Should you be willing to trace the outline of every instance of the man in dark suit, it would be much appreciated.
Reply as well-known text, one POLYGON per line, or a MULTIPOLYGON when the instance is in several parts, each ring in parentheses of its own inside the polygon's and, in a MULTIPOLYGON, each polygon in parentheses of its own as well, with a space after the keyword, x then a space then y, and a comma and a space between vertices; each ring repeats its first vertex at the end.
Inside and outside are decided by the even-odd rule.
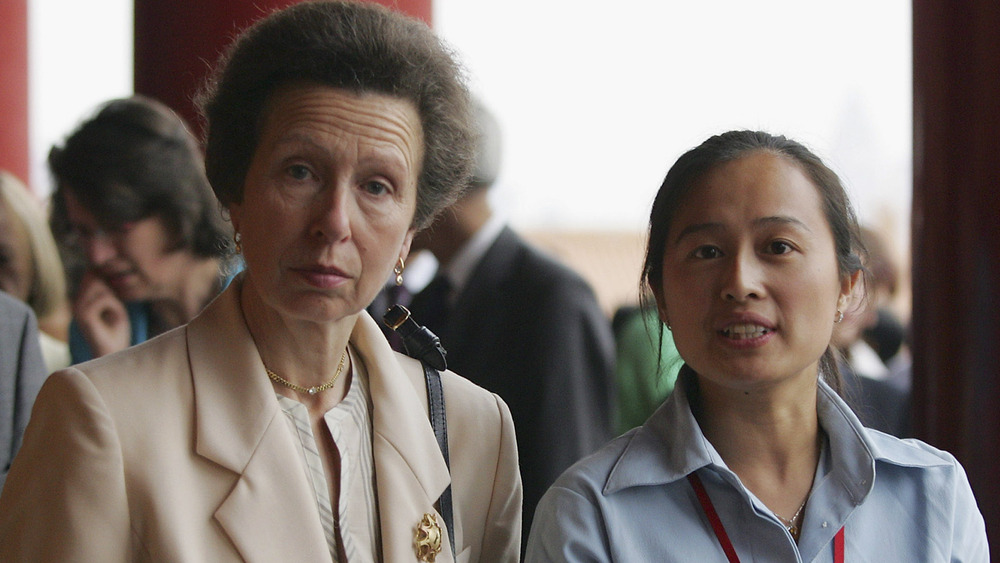
POLYGON ((500 395, 510 407, 515 425, 524 491, 524 534, 526 539, 537 500, 563 470, 611 438, 614 395, 614 342, 609 319, 602 313, 591 288, 581 276, 530 245, 492 213, 487 195, 499 169, 499 130, 492 116, 478 105, 478 119, 482 135, 475 177, 471 189, 429 228, 415 237, 413 249, 429 249, 439 261, 439 271, 428 287, 414 297, 410 307, 415 319, 439 336, 447 352, 448 367, 481 386, 500 395), (442 279, 447 279, 446 288, 439 287, 442 279), (443 296, 444 305, 433 303, 443 296))
POLYGON ((39 338, 35 316, 28 306, 10 295, 0 291, 0 491, 3 486, 12 461, 20 446, 22 437, 36 396, 47 374, 40 350, 39 338))

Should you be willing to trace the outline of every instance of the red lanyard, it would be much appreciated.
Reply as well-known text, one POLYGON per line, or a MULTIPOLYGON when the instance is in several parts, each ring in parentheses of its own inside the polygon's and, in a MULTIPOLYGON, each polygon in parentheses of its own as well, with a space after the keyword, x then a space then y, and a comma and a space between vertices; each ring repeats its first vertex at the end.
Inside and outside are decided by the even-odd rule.
MULTIPOLYGON (((688 478, 711 525, 718 540, 730 563, 739 563, 739 559, 720 519, 700 479, 695 473, 690 473, 688 478)), ((845 535, 844 526, 837 533, 834 539, 834 557, 835 563, 844 563, 845 535)))

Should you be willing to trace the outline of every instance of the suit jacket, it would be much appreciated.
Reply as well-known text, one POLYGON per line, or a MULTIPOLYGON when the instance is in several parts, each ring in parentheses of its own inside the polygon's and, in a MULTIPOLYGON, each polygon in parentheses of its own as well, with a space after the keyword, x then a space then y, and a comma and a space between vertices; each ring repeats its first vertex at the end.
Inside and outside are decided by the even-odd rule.
POLYGON ((23 434, 27 425, 32 405, 47 374, 40 350, 39 337, 35 316, 28 306, 8 294, 0 292, 0 489, 2 489, 13 459, 20 446, 23 434))
MULTIPOLYGON (((331 559, 302 459, 242 316, 238 300, 240 284, 235 283, 189 324, 128 350, 54 373, 43 387, 0 504, 0 561, 327 561, 331 559)), ((445 534, 439 561, 515 561, 518 555, 521 493, 513 427, 507 406, 498 398, 450 372, 442 373, 449 426, 451 479, 428 420, 426 394, 421 364, 391 351, 373 320, 362 312, 350 340, 368 370, 372 403, 373 447, 384 561, 415 561, 414 532, 424 513, 436 514, 435 503, 448 484, 452 483, 457 559, 453 557, 445 534)))
POLYGON ((844 398, 861 421, 864 426, 881 431, 899 438, 907 438, 912 436, 910 394, 887 381, 875 379, 855 372, 847 362, 842 362, 840 368, 844 398))
POLYGON ((576 273, 531 246, 509 228, 505 227, 474 269, 449 314, 448 327, 439 336, 448 353, 448 367, 500 396, 510 407, 515 424, 524 490, 524 537, 527 533, 534 510, 539 498, 566 468, 613 437, 614 373, 614 341, 610 323, 601 310, 589 285, 576 273))

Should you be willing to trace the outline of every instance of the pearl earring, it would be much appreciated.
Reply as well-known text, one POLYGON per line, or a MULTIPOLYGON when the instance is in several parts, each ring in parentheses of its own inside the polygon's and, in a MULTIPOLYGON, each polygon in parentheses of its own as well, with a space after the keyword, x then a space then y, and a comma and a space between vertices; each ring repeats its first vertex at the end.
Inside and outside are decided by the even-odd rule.
POLYGON ((405 268, 405 264, 402 257, 400 257, 397 264, 394 268, 393 271, 395 275, 395 282, 396 286, 403 286, 403 272, 405 268))

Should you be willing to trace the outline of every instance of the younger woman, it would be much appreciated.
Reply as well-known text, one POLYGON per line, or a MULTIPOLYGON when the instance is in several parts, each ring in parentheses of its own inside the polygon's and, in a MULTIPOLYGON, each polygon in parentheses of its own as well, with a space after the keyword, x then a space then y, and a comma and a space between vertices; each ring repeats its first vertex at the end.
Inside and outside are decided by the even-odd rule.
POLYGON ((540 501, 530 537, 526 561, 797 561, 989 561, 985 525, 961 465, 949 454, 915 440, 901 440, 863 426, 837 393, 838 375, 830 343, 835 324, 841 321, 863 270, 857 224, 844 189, 835 174, 800 143, 758 132, 738 131, 716 136, 682 156, 669 172, 653 204, 643 277, 655 297, 656 307, 684 362, 674 393, 645 425, 619 438, 566 472, 540 501))

